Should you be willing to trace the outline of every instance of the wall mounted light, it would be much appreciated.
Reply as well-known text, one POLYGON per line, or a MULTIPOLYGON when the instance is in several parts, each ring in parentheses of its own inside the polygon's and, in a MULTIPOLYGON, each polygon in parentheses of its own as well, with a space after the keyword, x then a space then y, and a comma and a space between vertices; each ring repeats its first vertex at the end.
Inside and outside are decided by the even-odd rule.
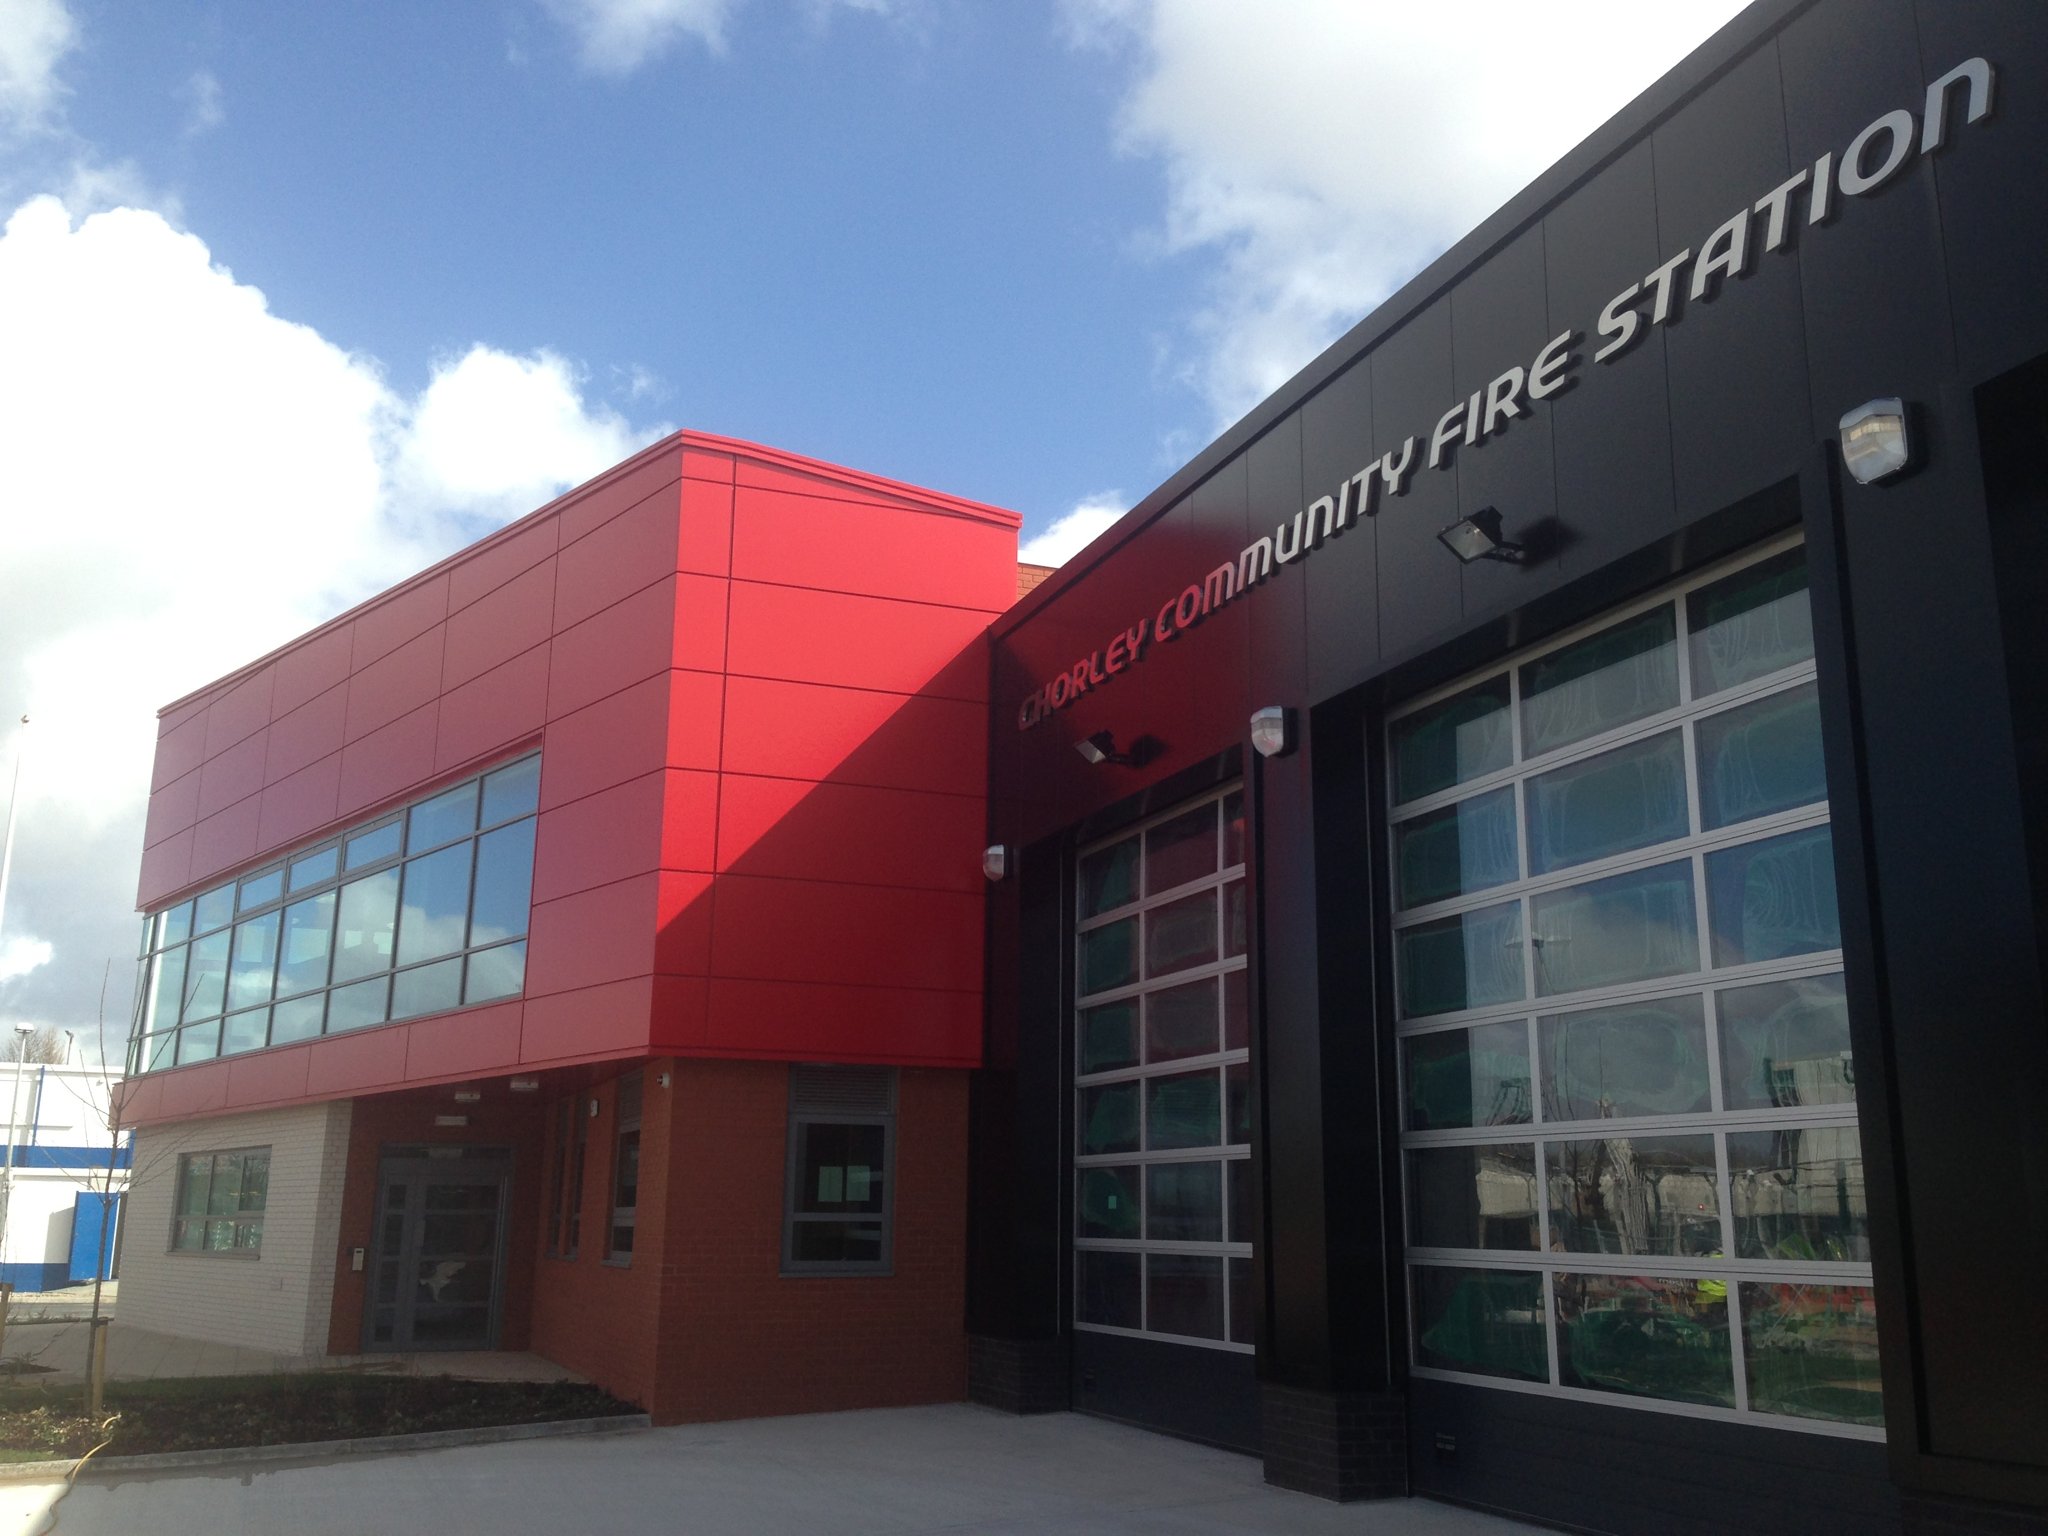
POLYGON ((539 1079, 529 1077, 513 1078, 508 1081, 508 1087, 511 1092, 518 1093, 529 1093, 538 1092, 540 1085, 539 1079))
POLYGON ((593 1097, 587 1101, 587 1114, 589 1118, 598 1118, 600 1111, 599 1100, 593 1097))
POLYGON ((443 1114, 434 1116, 433 1125, 438 1128, 465 1128, 469 1123, 469 1116, 461 1114, 443 1114))
POLYGON ((1911 467, 1912 445, 1909 434, 1906 408, 1900 398, 1888 397, 1872 400, 1842 415, 1839 424, 1840 445, 1845 465, 1858 484, 1870 484, 1892 477, 1911 467))
POLYGON ((1278 705, 1260 708, 1250 718, 1250 736, 1253 747, 1261 756, 1269 758, 1282 755, 1292 750, 1294 743, 1293 711, 1278 705))
POLYGON ((1104 730, 1095 733, 1075 743, 1075 749, 1089 764, 1097 766, 1105 764, 1129 765, 1133 762, 1130 755, 1117 751, 1112 731, 1104 730))
POLYGON ((1501 514, 1495 508, 1487 507, 1479 510, 1440 531, 1436 537, 1463 563, 1469 564, 1482 558, 1510 563, 1523 563, 1527 552, 1522 545, 1506 540, 1503 534, 1501 514))
POLYGON ((483 1096, 481 1091, 473 1089, 461 1089, 454 1092, 452 1096, 456 1103, 471 1104, 480 1102, 483 1096))
POLYGON ((672 1084, 672 1074, 666 1070, 656 1074, 656 1084, 659 1088, 666 1089, 670 1088, 672 1084))
POLYGON ((1009 872, 1009 850, 1005 845, 997 844, 985 848, 982 857, 982 871, 989 882, 999 882, 1006 878, 1009 872))

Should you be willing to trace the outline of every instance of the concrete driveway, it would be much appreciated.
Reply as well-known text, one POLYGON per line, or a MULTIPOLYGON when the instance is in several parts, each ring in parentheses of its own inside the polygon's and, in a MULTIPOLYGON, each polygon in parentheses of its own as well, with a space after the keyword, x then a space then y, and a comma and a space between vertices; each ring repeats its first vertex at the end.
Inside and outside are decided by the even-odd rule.
POLYGON ((0 1531, 11 1536, 347 1536, 399 1532, 441 1536, 554 1536, 590 1531, 668 1536, 913 1536, 943 1532, 950 1536, 1250 1536, 1516 1536, 1536 1528, 1421 1500, 1339 1506, 1264 1486, 1258 1461, 1073 1414, 1017 1418, 973 1406, 948 1405, 692 1426, 602 1437, 502 1444, 396 1455, 79 1483, 60 1503, 57 1485, 0 1485, 0 1531))

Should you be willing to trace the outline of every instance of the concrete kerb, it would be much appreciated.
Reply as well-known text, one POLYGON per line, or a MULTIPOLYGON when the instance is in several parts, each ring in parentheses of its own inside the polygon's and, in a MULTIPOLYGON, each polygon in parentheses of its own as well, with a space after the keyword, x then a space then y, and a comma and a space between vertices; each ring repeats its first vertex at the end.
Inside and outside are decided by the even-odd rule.
POLYGON ((584 1419, 508 1425, 337 1440, 87 1459, 81 1467, 76 1459, 0 1464, 0 1483, 54 1481, 76 1478, 109 1481, 141 1473, 191 1471, 253 1463, 308 1462, 337 1458, 382 1455, 505 1442, 623 1433, 651 1429, 651 1417, 645 1414, 626 1414, 584 1419))

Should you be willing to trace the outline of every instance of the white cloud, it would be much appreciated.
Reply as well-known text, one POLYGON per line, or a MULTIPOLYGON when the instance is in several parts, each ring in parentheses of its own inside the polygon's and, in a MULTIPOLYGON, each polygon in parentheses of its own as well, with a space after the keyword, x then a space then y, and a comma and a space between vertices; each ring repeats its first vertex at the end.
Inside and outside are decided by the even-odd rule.
POLYGON ((518 357, 480 345, 437 364, 417 397, 392 390, 378 364, 272 312, 263 294, 215 264, 205 244, 153 212, 128 207, 77 219, 55 197, 24 203, 0 229, 0 646, 0 721, 31 714, 8 934, 37 933, 55 957, 0 995, 0 1014, 87 1019, 105 956, 120 955, 112 1006, 124 1007, 141 819, 159 706, 254 657, 615 461, 666 428, 637 428, 585 398, 576 368, 550 352, 518 357))
POLYGON ((183 131, 186 137, 196 137, 220 125, 225 119, 222 87, 217 77, 209 70, 201 69, 192 74, 178 93, 189 109, 183 131))
POLYGON ((594 72, 609 75, 627 75, 688 37, 694 37, 713 53, 724 52, 725 24, 737 0, 544 0, 548 10, 576 37, 583 65, 594 72))
POLYGON ((1570 5, 1528 5, 1525 0, 1471 0, 1452 10, 1398 0, 1292 0, 1284 6, 1250 6, 1239 0, 1064 0, 1065 34, 1073 47, 1134 50, 1140 64, 1119 113, 1118 142, 1126 152, 1159 160, 1167 178, 1166 204, 1155 238, 1162 255, 1201 254, 1217 263, 1206 304, 1191 321, 1197 344, 1179 368, 1224 425, 1272 391, 1350 325, 1627 102, 1740 8, 1742 0, 1708 0, 1696 6, 1644 5, 1638 0, 1580 0, 1570 5))
POLYGON ((1072 510, 1058 518, 1046 529, 1025 541, 1020 547, 1018 557, 1021 563, 1055 566, 1061 565, 1119 519, 1129 507, 1119 491, 1105 491, 1085 497, 1072 510))
POLYGON ((53 947, 49 942, 25 936, 16 936, 0 942, 0 982, 19 977, 49 963, 53 956, 53 947))
POLYGON ((61 89, 56 77, 57 66, 77 42, 77 29, 62 0, 0 0, 0 123, 24 131, 45 127, 53 114, 61 89))

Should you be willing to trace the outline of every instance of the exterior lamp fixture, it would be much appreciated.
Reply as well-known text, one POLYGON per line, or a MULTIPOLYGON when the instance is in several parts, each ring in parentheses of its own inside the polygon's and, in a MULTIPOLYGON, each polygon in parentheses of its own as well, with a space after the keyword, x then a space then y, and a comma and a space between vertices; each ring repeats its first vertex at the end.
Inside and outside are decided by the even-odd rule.
POLYGON ((999 882, 1006 878, 1009 871, 1009 850, 1005 845, 997 844, 985 848, 982 857, 982 871, 989 882, 999 882))
POLYGON ((1075 743, 1075 750, 1090 764, 1096 766, 1108 764, 1129 766, 1133 761, 1130 754, 1117 751, 1112 731, 1104 730, 1095 733, 1075 743))
POLYGON ((433 1125, 437 1128, 465 1128, 469 1123, 469 1117, 465 1114, 440 1114, 433 1117, 433 1125))
POLYGON ((471 1104, 480 1102, 483 1095, 479 1090, 471 1089, 461 1089, 455 1091, 452 1096, 455 1103, 471 1104))
POLYGON ((537 1092, 540 1086, 538 1078, 513 1078, 508 1081, 508 1087, 511 1092, 518 1093, 528 1093, 537 1092))
POLYGON ((1898 397, 1876 398, 1842 415, 1839 425, 1840 444, 1845 465, 1857 484, 1871 484, 1896 476, 1911 466, 1912 446, 1908 430, 1906 407, 1898 397))
POLYGON ((1291 751, 1294 745, 1293 711, 1278 705, 1260 708, 1250 718, 1250 736, 1253 747, 1263 757, 1271 758, 1291 751))
POLYGON ((1463 563, 1469 564, 1482 558, 1510 563, 1522 563, 1526 557, 1526 548, 1503 538, 1501 513, 1491 507, 1485 507, 1440 531, 1436 537, 1463 563))

